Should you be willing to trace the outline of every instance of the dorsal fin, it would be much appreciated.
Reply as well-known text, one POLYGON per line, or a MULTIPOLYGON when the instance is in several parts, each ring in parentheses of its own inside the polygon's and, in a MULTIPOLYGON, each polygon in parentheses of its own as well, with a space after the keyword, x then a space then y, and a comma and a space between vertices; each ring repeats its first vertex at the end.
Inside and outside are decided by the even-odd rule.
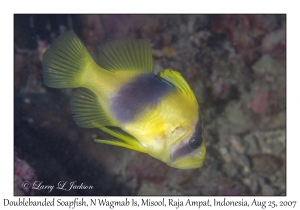
POLYGON ((100 50, 97 60, 98 65, 107 70, 114 71, 122 70, 135 71, 139 71, 142 73, 148 73, 153 72, 153 68, 152 53, 150 45, 146 40, 141 40, 125 39, 123 40, 117 40, 106 43, 100 50))
POLYGON ((179 72, 167 69, 167 70, 158 73, 157 75, 170 83, 176 88, 180 91, 186 95, 195 102, 197 103, 196 97, 195 96, 192 90, 186 81, 179 72))

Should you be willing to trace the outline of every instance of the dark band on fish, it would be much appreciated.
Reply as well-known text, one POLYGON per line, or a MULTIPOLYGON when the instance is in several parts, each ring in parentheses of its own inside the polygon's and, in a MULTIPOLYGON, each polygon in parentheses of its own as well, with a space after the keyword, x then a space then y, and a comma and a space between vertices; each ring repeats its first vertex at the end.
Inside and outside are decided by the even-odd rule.
POLYGON ((184 143, 186 144, 182 144, 178 146, 174 152, 173 154, 172 152, 170 158, 171 162, 177 161, 176 160, 181 157, 191 153, 192 152, 196 150, 191 149, 188 144, 184 143))
POLYGON ((162 98, 168 93, 173 90, 175 90, 173 86, 156 76, 152 74, 145 74, 147 75, 142 75, 135 78, 131 81, 123 86, 112 99, 111 110, 113 114, 118 121, 122 123, 127 123, 133 120, 141 114, 145 109, 150 107, 159 103, 162 98))
POLYGON ((186 143, 179 145, 171 156, 170 158, 172 163, 173 162, 175 161, 179 158, 189 154, 193 152, 200 147, 203 141, 202 134, 202 121, 200 115, 199 116, 198 121, 195 126, 195 131, 189 141, 186 143))
POLYGON ((190 138, 189 144, 192 149, 196 149, 200 147, 202 143, 203 139, 202 138, 202 122, 200 114, 199 115, 198 120, 195 126, 195 131, 191 139, 190 138))

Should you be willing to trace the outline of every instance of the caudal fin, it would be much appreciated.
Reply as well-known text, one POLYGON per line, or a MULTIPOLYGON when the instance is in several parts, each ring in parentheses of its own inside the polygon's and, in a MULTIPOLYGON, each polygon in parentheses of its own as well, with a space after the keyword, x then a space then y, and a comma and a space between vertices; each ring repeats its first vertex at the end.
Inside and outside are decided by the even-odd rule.
POLYGON ((54 88, 76 88, 81 86, 81 74, 85 71, 87 66, 90 62, 94 62, 92 58, 83 44, 73 31, 68 31, 58 37, 50 46, 46 51, 43 58, 43 79, 46 86, 54 88))

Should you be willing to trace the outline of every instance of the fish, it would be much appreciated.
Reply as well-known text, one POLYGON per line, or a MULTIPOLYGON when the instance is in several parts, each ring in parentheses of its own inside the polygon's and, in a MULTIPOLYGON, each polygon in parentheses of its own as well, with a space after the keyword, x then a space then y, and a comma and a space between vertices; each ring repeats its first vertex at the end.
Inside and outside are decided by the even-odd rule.
POLYGON ((44 84, 51 88, 77 88, 71 98, 70 105, 73 119, 78 126, 86 128, 97 128, 111 135, 111 138, 94 140, 95 142, 118 146, 148 154, 172 167, 180 169, 190 169, 202 167, 206 156, 206 147, 203 129, 203 122, 200 108, 194 93, 186 81, 178 71, 167 69, 156 74, 153 70, 153 62, 151 45, 147 40, 139 39, 124 39, 110 41, 102 45, 97 56, 94 60, 83 43, 73 31, 69 30, 56 38, 43 55, 42 67, 44 84))

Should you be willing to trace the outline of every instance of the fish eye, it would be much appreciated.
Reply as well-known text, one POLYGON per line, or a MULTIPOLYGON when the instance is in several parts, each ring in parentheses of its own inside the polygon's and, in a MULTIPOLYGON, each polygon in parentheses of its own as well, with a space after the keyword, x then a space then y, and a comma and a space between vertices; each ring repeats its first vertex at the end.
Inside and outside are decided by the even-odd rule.
POLYGON ((202 137, 200 135, 197 139, 194 135, 189 141, 189 147, 192 149, 196 149, 201 145, 202 141, 202 137))

